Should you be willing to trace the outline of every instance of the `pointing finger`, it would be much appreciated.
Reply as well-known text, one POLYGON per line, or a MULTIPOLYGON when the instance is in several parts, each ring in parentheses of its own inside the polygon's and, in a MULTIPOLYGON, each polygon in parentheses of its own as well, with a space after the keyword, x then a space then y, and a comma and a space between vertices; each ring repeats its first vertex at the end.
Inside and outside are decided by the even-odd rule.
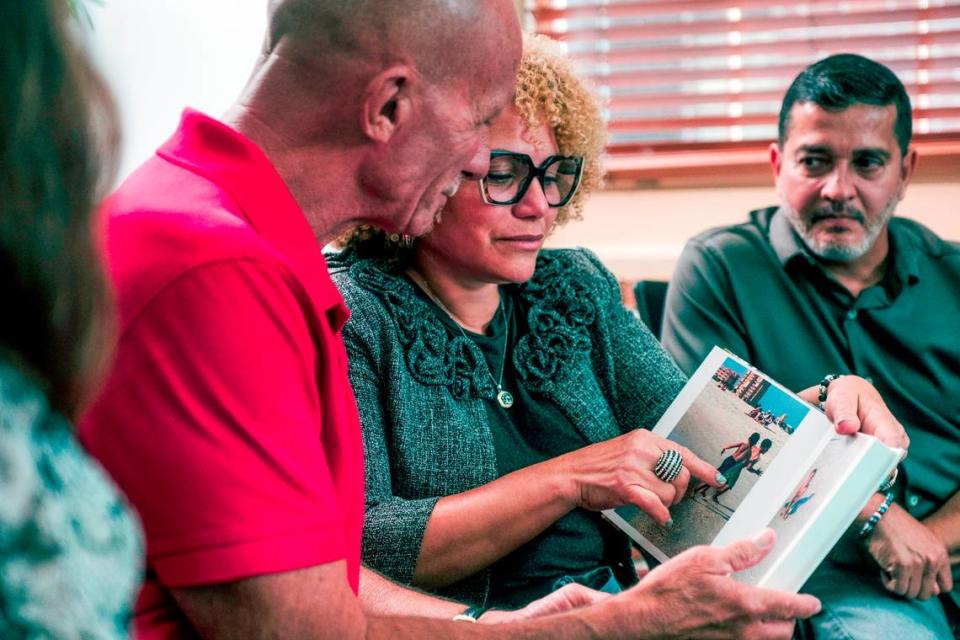
POLYGON ((719 487, 726 483, 726 479, 718 472, 716 468, 703 460, 686 447, 677 446, 678 451, 683 455, 685 466, 689 471, 690 475, 701 480, 714 487, 719 487))

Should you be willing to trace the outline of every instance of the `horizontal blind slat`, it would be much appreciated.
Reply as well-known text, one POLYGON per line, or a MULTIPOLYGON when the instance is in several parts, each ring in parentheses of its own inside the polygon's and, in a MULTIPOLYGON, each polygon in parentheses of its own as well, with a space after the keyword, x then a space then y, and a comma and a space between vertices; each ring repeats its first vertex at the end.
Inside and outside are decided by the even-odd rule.
MULTIPOLYGON (((656 162, 657 156, 676 158, 687 150, 716 159, 725 151, 755 158, 776 136, 776 120, 782 95, 801 68, 829 54, 853 51, 887 64, 904 82, 914 107, 915 140, 919 143, 953 144, 960 155, 960 0, 861 0, 857 2, 758 0, 747 2, 627 0, 527 0, 538 31, 562 41, 578 72, 592 83, 605 101, 610 132, 609 159, 645 157, 644 163, 656 162)), ((612 172, 627 171, 622 161, 609 163, 612 172)))

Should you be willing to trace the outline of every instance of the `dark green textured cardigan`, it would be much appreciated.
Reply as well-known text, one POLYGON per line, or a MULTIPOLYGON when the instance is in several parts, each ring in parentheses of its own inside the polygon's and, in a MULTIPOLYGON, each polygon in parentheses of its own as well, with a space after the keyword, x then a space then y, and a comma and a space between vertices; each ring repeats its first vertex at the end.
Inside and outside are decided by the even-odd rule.
MULTIPOLYGON (((410 584, 428 520, 438 499, 489 483, 497 478, 495 453, 484 404, 496 392, 481 352, 469 338, 452 335, 404 276, 402 266, 392 261, 360 257, 355 250, 328 258, 331 272, 352 314, 344 330, 351 379, 360 413, 366 460, 366 517, 363 535, 363 562, 399 583, 410 584)), ((685 382, 683 374, 642 323, 622 306, 618 283, 593 254, 585 250, 543 250, 532 279, 517 288, 521 312, 526 313, 530 333, 520 338, 511 356, 521 383, 553 402, 590 443, 606 440, 635 427, 652 427, 685 382)), ((487 569, 436 593, 474 604, 483 604, 490 589, 490 573, 487 569)))

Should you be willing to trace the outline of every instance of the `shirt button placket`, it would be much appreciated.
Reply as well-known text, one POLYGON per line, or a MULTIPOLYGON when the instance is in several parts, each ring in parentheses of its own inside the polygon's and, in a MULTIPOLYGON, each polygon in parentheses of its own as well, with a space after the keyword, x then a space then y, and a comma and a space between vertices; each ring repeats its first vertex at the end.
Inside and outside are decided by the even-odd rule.
POLYGON ((866 378, 866 370, 865 363, 861 357, 870 351, 861 349, 863 328, 860 323, 856 322, 860 315, 858 309, 852 307, 846 312, 843 327, 848 343, 849 356, 853 367, 851 372, 866 378))

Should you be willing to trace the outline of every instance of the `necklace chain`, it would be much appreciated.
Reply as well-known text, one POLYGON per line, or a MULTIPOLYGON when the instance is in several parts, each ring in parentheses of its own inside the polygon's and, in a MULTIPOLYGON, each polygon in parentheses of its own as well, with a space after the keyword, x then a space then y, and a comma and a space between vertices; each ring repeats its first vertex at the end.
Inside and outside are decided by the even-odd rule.
MULTIPOLYGON (((486 367, 487 371, 497 390, 497 401, 505 409, 511 408, 514 401, 512 394, 502 388, 502 384, 509 338, 510 323, 504 311, 503 300, 498 287, 498 311, 504 316, 505 326, 502 354, 500 364, 499 378, 495 378, 488 364, 486 367)), ((435 304, 449 317, 464 338, 469 340, 463 327, 456 317, 438 297, 423 277, 411 268, 405 271, 428 297, 435 304)))

